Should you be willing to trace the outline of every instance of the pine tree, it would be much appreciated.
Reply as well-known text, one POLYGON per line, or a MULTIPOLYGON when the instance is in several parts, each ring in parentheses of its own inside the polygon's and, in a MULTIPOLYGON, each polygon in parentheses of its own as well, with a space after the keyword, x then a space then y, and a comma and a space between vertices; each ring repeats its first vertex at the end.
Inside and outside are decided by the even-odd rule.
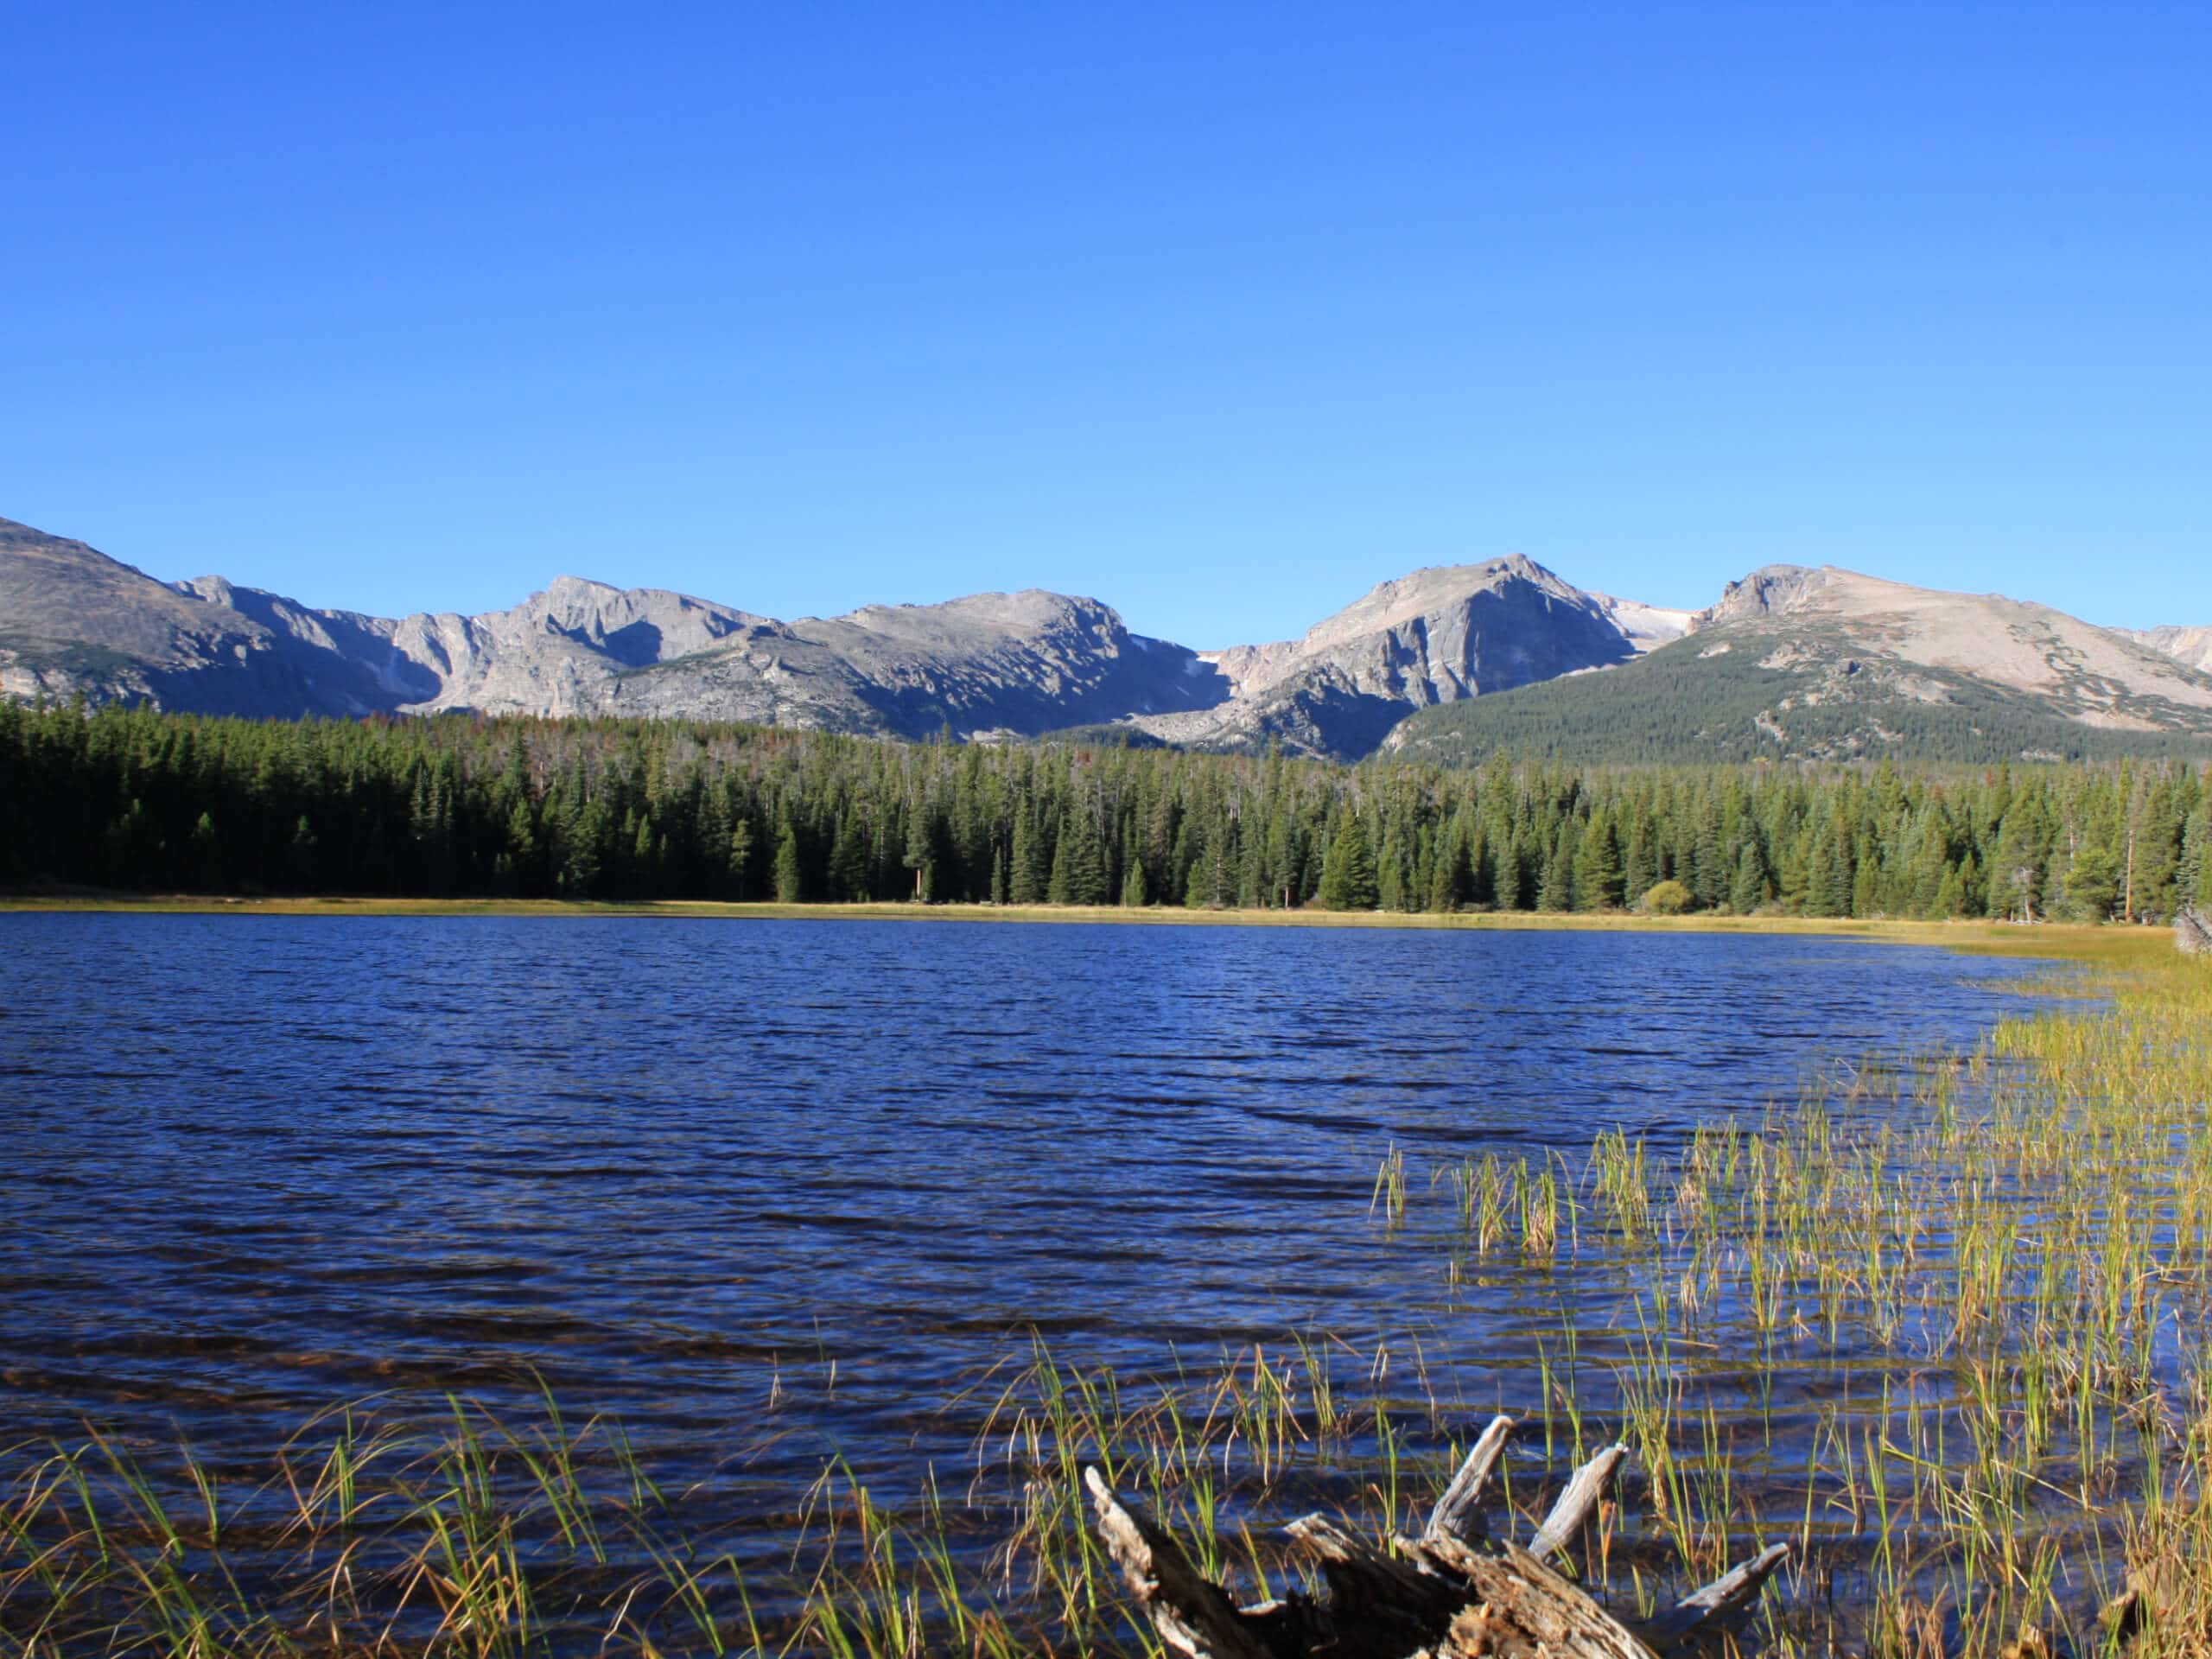
POLYGON ((592 795, 582 809, 569 822, 563 845, 560 889, 564 898, 581 899, 596 895, 605 867, 601 850, 609 813, 605 795, 592 795))
POLYGON ((1131 856, 1127 862, 1120 903, 1125 907, 1140 908, 1150 903, 1142 863, 1139 859, 1131 856))
POLYGON ((1103 844, 1088 811, 1077 804, 1064 823, 1052 880, 1058 895, 1054 901, 1079 906, 1098 906, 1108 902, 1109 892, 1103 844))
POLYGON ((850 811, 840 815, 833 839, 829 873, 833 897, 852 903, 870 898, 869 869, 865 833, 850 811))
POLYGON ((1046 902, 1050 881, 1049 872, 1043 855, 1033 807, 1026 796, 1016 813, 1013 832, 1009 877, 1009 902, 1015 906, 1033 906, 1046 902))
POLYGON ((1596 820, 1582 836, 1578 848, 1574 881, 1577 906, 1585 912, 1621 908, 1624 895, 1624 875, 1617 836, 1609 814, 1596 820))
POLYGON ((658 891, 658 844, 650 818, 639 813, 631 837, 629 854, 630 884, 632 893, 641 897, 652 897, 658 891))
POLYGON ((1456 826, 1447 836, 1444 845, 1433 861, 1427 906, 1433 913, 1451 913, 1458 911, 1466 901, 1471 883, 1466 841, 1456 826))
POLYGON ((1544 861, 1536 904, 1540 912, 1565 912, 1573 909, 1574 899, 1573 874, 1576 848, 1570 821, 1562 820, 1557 828, 1548 858, 1544 861))
POLYGON ((740 817, 732 823, 726 848, 726 866, 735 897, 741 900, 745 898, 754 835, 750 822, 740 817))
POLYGON ((537 832, 534 811, 527 797, 517 797, 506 817, 501 853, 509 861, 509 867, 518 886, 529 880, 537 865, 537 832))
POLYGON ((1730 908, 1738 915, 1749 915, 1764 906, 1770 896, 1763 861, 1754 842, 1746 842, 1740 849, 1729 893, 1730 908))
POLYGON ((1386 822, 1376 865, 1377 906, 1387 910, 1402 911, 1411 908, 1404 847, 1394 817, 1386 822))
POLYGON ((789 905, 801 903, 804 897, 800 852, 795 827, 787 821, 779 833, 774 862, 773 878, 776 902, 789 905))
POLYGON ((2005 812, 1990 874, 1990 909, 2000 916, 2033 922, 2044 899, 2048 850, 2041 823, 2031 800, 2023 799, 2005 812))
POLYGON ((1336 836, 1324 861, 1318 896, 1319 906, 1334 911, 1370 911, 1378 907, 1380 897, 1376 871, 1360 811, 1351 808, 1342 813, 1336 836))
POLYGON ((1650 855, 1646 818, 1639 815, 1633 819, 1623 854, 1623 890, 1625 895, 1640 895, 1647 892, 1656 879, 1650 855))
POLYGON ((2121 898, 2121 861, 2115 849, 2100 839, 2086 842, 2075 849, 2064 880, 2065 893, 2076 914, 2087 920, 2100 921, 2110 919, 2121 898))
POLYGON ((1055 839, 1054 850, 1046 890, 1046 902, 1056 906, 1065 906, 1073 902, 1071 896, 1069 861, 1071 849, 1071 836, 1065 827, 1055 839))
POLYGON ((913 874, 912 897, 916 902, 925 902, 931 895, 931 877, 934 870, 934 849, 930 817, 926 807, 918 804, 908 814, 908 833, 902 860, 903 866, 913 874))
POLYGON ((2190 817, 2186 833, 2179 888, 2184 900, 2192 899, 2201 906, 2212 906, 2212 791, 2207 791, 2190 817))
POLYGON ((1700 908, 1716 907, 1726 893, 1732 869, 1724 847, 1718 804, 1708 796, 1699 810, 1696 834, 1687 882, 1700 908))
POLYGON ((1879 899, 1880 873, 1878 862, 1872 857, 1861 857, 1857 863, 1849 914, 1859 918, 1869 918, 1879 913, 1883 907, 1879 899))

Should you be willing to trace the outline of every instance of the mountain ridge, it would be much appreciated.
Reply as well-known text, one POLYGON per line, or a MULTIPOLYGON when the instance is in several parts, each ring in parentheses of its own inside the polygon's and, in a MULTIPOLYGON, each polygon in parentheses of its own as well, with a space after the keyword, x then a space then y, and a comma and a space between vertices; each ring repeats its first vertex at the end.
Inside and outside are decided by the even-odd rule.
POLYGON ((1032 588, 782 620, 690 594, 563 575, 505 610, 380 617, 319 607, 210 575, 167 583, 84 543, 0 518, 0 696, 69 696, 260 716, 528 713, 736 720, 857 734, 1004 741, 1075 729, 1216 750, 1286 752, 1348 760, 1378 752, 1459 755, 1491 728, 1560 737, 1546 696, 1602 727, 1617 701, 1668 685, 1664 705, 1726 704, 1728 731, 1681 730, 1658 747, 1807 758, 1897 747, 1883 712, 1994 703, 2010 742, 2078 744, 2095 732, 2199 737, 2212 729, 2212 629, 2106 630, 2025 601, 1919 588, 1829 566, 1767 565, 1728 585, 1715 603, 1694 613, 1581 589, 1525 555, 1421 569, 1376 585, 1294 639, 1201 651, 1136 633, 1102 600, 1032 588), (1675 664, 1712 662, 1743 645, 1758 657, 1684 677, 1675 664), (1777 675, 1764 702, 1746 688, 1777 675), (1799 744, 1792 725, 1822 734, 1799 744))
POLYGON ((2033 602, 1922 588, 1830 566, 1767 565, 1728 585, 1718 601, 1690 618, 1683 636, 1609 675, 1546 683, 1463 709, 1421 712, 1391 731, 1389 752, 1446 764, 1461 763, 1505 746, 1585 763, 1856 760, 1892 755, 1979 763, 2012 759, 2079 759, 2100 753, 2212 753, 2212 677, 2122 631, 2100 627, 2033 602))

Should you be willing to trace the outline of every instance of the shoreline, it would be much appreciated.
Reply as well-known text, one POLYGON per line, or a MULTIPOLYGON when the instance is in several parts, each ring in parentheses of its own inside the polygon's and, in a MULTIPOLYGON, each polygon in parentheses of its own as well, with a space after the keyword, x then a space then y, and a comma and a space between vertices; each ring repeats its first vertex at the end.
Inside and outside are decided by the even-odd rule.
POLYGON ((641 918, 743 921, 782 920, 1185 927, 1205 926, 1443 931, 1726 934, 1856 938, 1875 943, 1927 945, 1990 955, 2103 959, 2171 950, 2170 933, 2163 927, 2071 923, 2017 924, 1978 918, 1942 920, 1713 915, 1658 916, 1632 912, 1481 912, 1452 913, 1255 909, 1191 910, 1175 907, 1006 906, 976 904, 855 903, 795 904, 702 900, 567 901, 551 899, 307 897, 231 897, 188 894, 0 894, 0 915, 44 913, 388 918, 641 918))

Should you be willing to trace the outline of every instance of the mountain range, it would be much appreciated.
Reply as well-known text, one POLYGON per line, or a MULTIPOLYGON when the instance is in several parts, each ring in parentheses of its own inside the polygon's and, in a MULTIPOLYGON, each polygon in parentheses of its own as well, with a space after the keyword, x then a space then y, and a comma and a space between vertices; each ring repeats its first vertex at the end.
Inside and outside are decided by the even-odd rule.
POLYGON ((1294 640, 1202 651, 1136 634, 1102 601, 1031 589, 782 621, 685 594, 562 577, 508 611, 381 618, 322 608, 213 576, 165 583, 86 545, 0 518, 0 695, 147 702, 164 709, 266 717, 486 712, 735 720, 876 735, 999 741, 1071 732, 1204 748, 1357 759, 1382 751, 1459 764, 1502 746, 1591 760, 1898 758, 1974 760, 2122 752, 2212 752, 2212 627, 2110 631, 2031 603, 1917 588, 1836 569, 1775 565, 1751 574, 1703 611, 1676 610, 1581 590, 1522 556, 1424 570, 1382 584, 1294 640))

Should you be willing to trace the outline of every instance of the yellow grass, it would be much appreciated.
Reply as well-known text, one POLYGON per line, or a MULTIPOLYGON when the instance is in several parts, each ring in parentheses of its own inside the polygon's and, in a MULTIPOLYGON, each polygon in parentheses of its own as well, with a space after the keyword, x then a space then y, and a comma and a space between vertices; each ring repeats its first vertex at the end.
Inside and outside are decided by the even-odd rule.
POLYGON ((1219 908, 1078 906, 890 903, 797 904, 692 900, 570 902, 543 899, 280 897, 245 898, 181 894, 17 895, 0 895, 0 912, 56 912, 379 916, 626 917, 764 920, 1037 923, 1134 925, 1761 934, 1850 938, 2000 954, 2118 962, 2171 950, 2171 936, 2162 928, 2042 924, 2032 926, 1980 920, 1929 921, 1704 914, 1666 917, 1635 912, 1487 912, 1451 913, 1219 908))

